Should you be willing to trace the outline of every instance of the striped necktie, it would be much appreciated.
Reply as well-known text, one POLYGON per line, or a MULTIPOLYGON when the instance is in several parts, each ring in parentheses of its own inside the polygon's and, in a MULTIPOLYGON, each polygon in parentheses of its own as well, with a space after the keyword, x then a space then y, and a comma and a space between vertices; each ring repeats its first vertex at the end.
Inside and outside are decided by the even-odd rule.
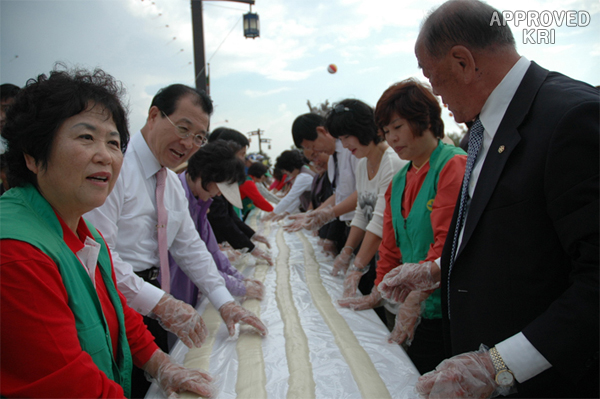
POLYGON ((448 314, 450 318, 450 274, 452 270, 457 252, 458 241, 466 215, 466 209, 467 201, 469 196, 468 191, 469 184, 474 164, 481 147, 483 140, 483 135, 484 129, 478 116, 470 129, 470 135, 468 145, 468 154, 459 203, 459 210, 455 227, 448 273, 447 289, 448 305, 448 314))
POLYGON ((168 218, 167 211, 164 204, 164 196, 166 181, 167 171, 165 167, 162 167, 156 174, 157 181, 156 188, 157 220, 158 245, 160 261, 161 288, 167 293, 170 293, 170 274, 168 256, 167 227, 168 218))

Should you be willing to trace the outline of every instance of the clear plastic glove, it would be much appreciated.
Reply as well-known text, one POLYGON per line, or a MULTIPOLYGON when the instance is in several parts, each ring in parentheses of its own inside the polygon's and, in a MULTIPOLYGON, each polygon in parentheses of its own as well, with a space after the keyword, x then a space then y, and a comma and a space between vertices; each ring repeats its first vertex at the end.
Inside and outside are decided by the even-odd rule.
POLYGON ((278 215, 273 212, 270 212, 261 218, 262 223, 263 222, 267 222, 271 220, 276 216, 278 215))
POLYGON ((230 336, 235 335, 235 324, 239 322, 243 322, 256 328, 261 336, 266 336, 268 332, 267 328, 257 316, 252 312, 244 308, 237 303, 232 301, 225 304, 219 308, 220 314, 226 325, 230 336))
POLYGON ((326 224, 336 218, 332 205, 327 207, 320 209, 315 210, 306 216, 304 220, 303 228, 310 230, 316 230, 320 228, 326 224))
POLYGON ((265 237, 264 236, 257 233, 255 233, 251 238, 251 240, 263 243, 267 245, 267 249, 268 247, 270 250, 271 246, 269 240, 265 237))
POLYGON ((350 246, 344 246, 342 250, 339 254, 335 259, 333 265, 332 275, 336 276, 339 274, 344 275, 348 269, 352 260, 353 260, 354 256, 353 251, 355 250, 350 246))
POLYGON ((178 300, 171 295, 165 293, 158 303, 152 310, 149 316, 158 320, 161 326, 165 329, 175 334, 184 344, 190 348, 195 347, 201 347, 205 340, 208 334, 208 330, 198 312, 191 306, 182 301, 178 300))
POLYGON ((516 387, 499 387, 495 380, 495 370, 487 347, 481 345, 479 351, 464 353, 445 360, 438 365, 435 370, 425 374, 418 379, 415 389, 418 394, 425 398, 437 398, 464 397, 487 398, 496 396, 500 394, 505 395, 516 391, 516 387))
POLYGON ((246 297, 248 298, 262 300, 264 295, 264 287, 263 283, 258 280, 252 279, 244 279, 244 285, 246 289, 246 297))
POLYGON ((388 338, 389 343, 403 344, 407 346, 411 345, 414 338, 416 328, 417 328, 421 320, 421 302, 428 297, 419 291, 413 291, 408 296, 403 304, 399 308, 396 316, 394 328, 388 338))
POLYGON ((151 377, 155 378, 159 386, 166 395, 167 398, 178 398, 177 393, 187 391, 194 393, 203 397, 213 397, 217 392, 216 388, 211 384, 213 378, 206 372, 196 369, 188 369, 173 362, 169 356, 161 350, 156 350, 148 362, 142 367, 151 377))
POLYGON ((239 250, 237 250, 230 246, 230 244, 226 242, 219 244, 219 246, 220 250, 226 255, 228 259, 232 264, 238 261, 248 250, 247 248, 243 248, 239 250))
POLYGON ((331 256, 335 258, 338 253, 337 248, 334 241, 327 239, 323 239, 322 244, 323 248, 322 252, 327 256, 331 256))
POLYGON ((301 230, 303 227, 304 221, 307 215, 311 213, 312 211, 307 212, 309 213, 301 213, 294 215, 289 216, 289 217, 293 222, 283 227, 285 232, 295 232, 301 230))
POLYGON ((258 258, 265 260, 270 266, 274 265, 271 257, 269 253, 265 251, 264 251, 257 246, 255 246, 255 247, 251 252, 251 254, 257 258, 258 258))
POLYGON ((343 287, 343 298, 353 297, 357 295, 357 289, 362 276, 368 272, 370 267, 369 264, 366 264, 358 258, 355 258, 349 267, 344 280, 343 287))
POLYGON ((368 296, 345 298, 341 299, 337 301, 338 305, 341 307, 349 308, 355 311, 370 309, 377 307, 381 304, 381 295, 378 290, 376 286, 374 286, 371 292, 368 296))
MULTIPOLYGON (((287 212, 285 212, 281 214, 275 214, 275 215, 272 219, 273 223, 274 222, 282 220, 290 214, 287 212)), ((273 211, 272 213, 274 213, 273 211)))
POLYGON ((405 263, 393 269, 387 273, 383 280, 379 285, 378 288, 384 298, 396 302, 403 303, 411 291, 429 291, 438 288, 440 284, 441 274, 438 265, 432 261, 428 261, 423 263, 405 263))

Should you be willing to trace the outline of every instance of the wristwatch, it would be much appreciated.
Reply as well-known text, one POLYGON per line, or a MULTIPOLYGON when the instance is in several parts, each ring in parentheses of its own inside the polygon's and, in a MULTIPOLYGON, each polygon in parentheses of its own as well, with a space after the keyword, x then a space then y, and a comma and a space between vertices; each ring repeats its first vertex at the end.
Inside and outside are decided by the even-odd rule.
POLYGON ((507 367, 499 353, 495 347, 492 347, 489 352, 496 372, 495 380, 498 385, 502 387, 509 387, 513 385, 515 381, 515 377, 511 370, 507 367))

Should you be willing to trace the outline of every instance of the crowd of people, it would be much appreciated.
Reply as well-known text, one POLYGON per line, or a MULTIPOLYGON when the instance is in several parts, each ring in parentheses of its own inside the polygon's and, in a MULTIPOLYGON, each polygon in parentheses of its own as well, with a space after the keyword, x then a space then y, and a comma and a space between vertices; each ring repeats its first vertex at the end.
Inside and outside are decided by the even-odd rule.
POLYGON ((284 230, 312 232, 330 259, 344 291, 337 305, 359 311, 373 308, 390 332, 388 343, 402 345, 421 375, 414 390, 422 397, 599 397, 599 137, 599 89, 546 69, 518 54, 509 26, 489 22, 501 13, 479 0, 448 0, 425 18, 415 44, 415 56, 431 86, 410 77, 385 89, 374 107, 354 97, 336 102, 325 117, 312 112, 298 116, 290 128, 296 149, 281 152, 273 167, 245 155, 250 141, 237 130, 221 127, 210 131, 211 100, 205 92, 177 83, 158 90, 151 103, 145 125, 130 136, 121 83, 101 70, 68 69, 60 64, 49 74, 30 79, 25 86, 1 85, 0 297, 0 394, 4 397, 144 397, 152 380, 168 395, 187 390, 208 398, 216 393, 211 374, 177 365, 167 354, 179 338, 189 348, 202 346, 208 331, 195 307, 203 297, 216 308, 233 337, 238 323, 250 324, 261 337, 268 334, 267 325, 240 304, 247 298, 264 299, 264 284, 239 272, 234 266, 241 258, 273 265, 269 240, 244 222, 253 208, 261 211, 263 223, 282 221, 284 230), (468 125, 468 143, 460 148, 447 139, 439 102, 447 105, 457 122, 468 125))

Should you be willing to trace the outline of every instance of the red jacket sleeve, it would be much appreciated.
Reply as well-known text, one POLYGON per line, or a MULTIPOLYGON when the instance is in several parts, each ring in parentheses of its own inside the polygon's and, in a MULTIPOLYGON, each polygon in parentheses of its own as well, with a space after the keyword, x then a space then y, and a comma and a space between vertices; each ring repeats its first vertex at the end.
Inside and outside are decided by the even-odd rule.
POLYGON ((434 242, 431 246, 424 261, 433 261, 441 257, 442 252, 456 204, 461 186, 466 166, 466 155, 456 155, 448 161, 440 173, 438 184, 437 192, 430 217, 434 236, 434 242))
POLYGON ((272 212, 274 208, 262 195, 258 190, 254 181, 250 180, 246 180, 240 187, 240 192, 242 195, 242 199, 246 196, 251 199, 255 206, 262 210, 268 212, 272 212))
POLYGON ((390 203, 392 182, 391 181, 385 194, 385 200, 386 204, 383 217, 383 223, 382 240, 379 249, 379 260, 377 264, 375 285, 378 285, 389 271, 401 264, 401 254, 399 249, 396 244, 395 231, 394 233, 390 203))
POLYGON ((125 397, 122 388, 98 369, 88 354, 82 350, 78 340, 74 317, 67 303, 67 294, 57 267, 52 260, 39 250, 26 243, 12 240, 3 240, 0 246, 1 265, 0 270, 0 322, 3 327, 0 339, 0 378, 2 382, 2 395, 8 397, 114 398, 125 397))

